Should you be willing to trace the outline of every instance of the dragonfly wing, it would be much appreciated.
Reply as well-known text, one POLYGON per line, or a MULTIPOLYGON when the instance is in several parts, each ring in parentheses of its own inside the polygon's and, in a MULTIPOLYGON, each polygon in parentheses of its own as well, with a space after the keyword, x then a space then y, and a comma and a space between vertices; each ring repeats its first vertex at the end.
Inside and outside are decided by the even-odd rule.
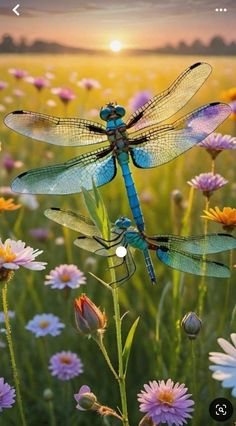
POLYGON ((60 118, 29 111, 14 111, 6 116, 4 122, 9 128, 21 134, 32 138, 41 141, 56 145, 67 146, 81 146, 100 143, 107 141, 106 131, 105 127, 100 124, 87 120, 75 118, 60 118))
POLYGON ((159 246, 163 245, 164 246, 171 250, 186 252, 193 254, 200 255, 218 253, 222 252, 236 248, 236 238, 229 234, 222 234, 212 234, 196 236, 187 237, 168 235, 161 235, 153 237, 148 237, 148 241, 152 243, 153 242, 159 246))
POLYGON ((44 211, 44 215, 48 218, 59 224, 77 232, 90 237, 96 236, 100 235, 95 225, 90 219, 85 217, 81 215, 68 210, 64 210, 57 208, 50 208, 44 211))
POLYGON ((86 154, 80 156, 64 163, 54 165, 30 170, 21 174, 15 178, 12 184, 12 190, 16 192, 38 194, 69 194, 82 192, 81 191, 83 187, 88 190, 92 190, 92 184, 93 180, 96 186, 101 186, 111 181, 116 176, 116 167, 115 158, 110 155, 111 151, 110 149, 99 149, 99 150, 86 154))
POLYGON ((230 269, 223 264, 217 262, 206 260, 199 256, 183 253, 171 250, 165 247, 160 247, 156 252, 158 258, 165 264, 177 270, 184 272, 190 273, 196 275, 214 277, 222 278, 226 278, 230 276, 230 269))
POLYGON ((133 162, 136 167, 145 168, 149 168, 161 165, 172 160, 188 150, 203 140, 219 126, 231 113, 231 109, 229 105, 220 103, 213 103, 204 106, 198 109, 177 121, 171 125, 161 127, 145 133, 143 135, 130 140, 131 147, 130 150, 133 162), (134 147, 135 143, 137 145, 142 144, 142 147, 134 147))
POLYGON ((127 128, 131 128, 135 130, 135 131, 140 130, 146 127, 155 125, 169 118, 182 108, 194 95, 200 88, 211 73, 211 66, 206 63, 200 62, 195 64, 194 64, 184 71, 174 82, 168 89, 153 98, 135 112, 129 119, 127 123, 127 128))
POLYGON ((106 250, 101 243, 96 240, 93 238, 81 236, 74 241, 74 244, 78 247, 95 254, 103 256, 109 256, 109 250, 106 250))

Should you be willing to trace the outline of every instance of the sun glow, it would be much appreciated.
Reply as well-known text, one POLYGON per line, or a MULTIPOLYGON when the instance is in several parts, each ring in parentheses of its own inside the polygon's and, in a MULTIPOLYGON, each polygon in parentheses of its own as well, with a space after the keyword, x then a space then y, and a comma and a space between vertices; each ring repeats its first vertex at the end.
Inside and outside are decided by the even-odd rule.
POLYGON ((118 40, 114 40, 112 41, 111 41, 110 45, 110 49, 114 52, 119 52, 122 48, 122 43, 118 40))

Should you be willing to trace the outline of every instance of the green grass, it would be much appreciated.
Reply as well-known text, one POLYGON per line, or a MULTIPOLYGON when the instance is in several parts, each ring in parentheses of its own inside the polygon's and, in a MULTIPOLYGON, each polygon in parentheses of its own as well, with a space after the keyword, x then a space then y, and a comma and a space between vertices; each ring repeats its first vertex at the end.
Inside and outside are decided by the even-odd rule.
MULTIPOLYGON (((81 194, 69 196, 38 196, 39 208, 33 212, 26 208, 0 215, 0 228, 2 240, 11 235, 45 251, 40 259, 48 262, 47 271, 62 263, 73 262, 87 274, 87 286, 74 292, 66 299, 64 293, 44 286, 45 272, 18 271, 9 286, 9 309, 16 311, 16 318, 11 321, 13 338, 22 387, 24 404, 29 425, 51 425, 48 404, 43 398, 43 393, 46 388, 52 389, 54 396, 53 403, 58 426, 102 424, 102 420, 91 413, 81 413, 76 410, 73 394, 83 384, 88 384, 101 402, 114 408, 120 405, 118 389, 94 342, 81 337, 75 329, 72 306, 72 300, 83 291, 99 306, 105 309, 109 320, 105 338, 112 360, 116 363, 114 324, 112 313, 112 301, 99 283, 88 274, 87 254, 71 244, 77 235, 71 231, 64 232, 65 246, 55 245, 55 238, 63 235, 63 229, 45 218, 42 212, 49 207, 61 207, 86 213, 81 194), (69 387, 48 374, 47 367, 49 357, 59 350, 71 350, 77 352, 85 366, 84 374, 71 382, 69 387), (66 324, 66 328, 59 337, 46 338, 46 350, 43 342, 25 330, 25 326, 35 313, 52 312, 66 324), (49 227, 52 235, 44 244, 30 238, 29 230, 36 227, 49 227)), ((68 86, 75 90, 78 98, 68 106, 67 116, 82 116, 97 121, 97 117, 91 117, 91 109, 98 109, 108 101, 116 101, 129 109, 129 99, 139 90, 150 90, 153 95, 166 88, 188 66, 202 58, 165 56, 136 58, 73 56, 33 56, 1 55, 1 80, 9 81, 9 87, 0 93, 0 104, 7 106, 2 115, 16 109, 35 110, 54 115, 64 116, 64 108, 48 88, 39 95, 30 83, 22 82, 16 83, 7 68, 16 67, 27 69, 32 76, 40 76, 49 70, 55 74, 55 78, 51 83, 52 87, 68 86), (101 84, 101 89, 92 90, 89 94, 69 80, 72 72, 78 72, 78 80, 84 77, 96 78, 101 84), (17 86, 27 94, 18 101, 11 93, 17 86), (47 99, 55 99, 58 105, 53 108, 46 105, 47 99), (5 104, 4 96, 12 96, 14 100, 11 104, 5 104)), ((120 289, 121 307, 122 313, 128 312, 123 321, 123 333, 125 337, 134 319, 140 316, 127 379, 128 399, 131 426, 136 425, 140 419, 136 397, 143 384, 150 380, 171 378, 175 381, 185 382, 192 394, 193 384, 190 342, 179 328, 179 323, 184 314, 197 309, 199 278, 174 272, 153 258, 158 279, 157 287, 151 285, 144 267, 142 256, 136 253, 137 273, 120 289), (174 287, 177 291, 175 300, 173 295, 174 287)), ((177 219, 182 220, 184 213, 175 208, 171 200, 171 191, 179 188, 187 202, 189 193, 187 181, 197 174, 211 170, 210 156, 201 148, 195 148, 164 167, 148 170, 132 169, 140 198, 146 191, 151 193, 151 202, 141 201, 148 234, 173 233, 177 219)), ((206 279, 207 291, 202 330, 195 342, 197 391, 195 412, 193 425, 213 424, 208 413, 208 403, 215 397, 221 396, 230 397, 230 392, 212 379, 209 370, 208 352, 218 350, 216 339, 220 336, 228 339, 231 332, 235 332, 236 318, 231 316, 236 303, 235 274, 233 272, 228 306, 224 309, 226 280, 206 279), (219 324, 224 314, 223 328, 219 333, 219 324)), ((24 162, 23 170, 64 161, 78 155, 83 150, 50 146, 15 134, 4 127, 3 122, 0 126, 2 149, 1 156, 8 152, 16 159, 24 162)), ((213 74, 178 117, 202 104, 222 99, 222 91, 234 86, 236 67, 236 58, 206 58, 213 67, 213 74)), ((216 171, 229 180, 228 184, 212 196, 210 203, 212 207, 235 206, 236 190, 235 153, 225 151, 216 159, 216 171)), ((120 171, 113 182, 100 189, 112 221, 120 215, 131 216, 120 171)), ((188 227, 192 234, 203 233, 203 221, 200 216, 204 207, 204 196, 195 192, 188 227)), ((8 349, 1 349, 0 375, 13 385, 8 349)), ((11 410, 5 410, 1 415, 1 425, 7 426, 19 424, 16 404, 11 410)), ((105 262, 97 257, 93 271, 101 278, 105 277, 105 262)), ((0 171, 0 185, 8 186, 17 171, 8 176, 1 166, 0 171)), ((218 130, 224 133, 234 134, 234 122, 229 119, 218 130)), ((221 232, 221 227, 211 223, 208 231, 221 232)), ((216 257, 228 263, 229 254, 216 257)), ((107 424, 118 424, 117 420, 110 420, 107 424)), ((1 340, 6 341, 2 333, 1 340)))

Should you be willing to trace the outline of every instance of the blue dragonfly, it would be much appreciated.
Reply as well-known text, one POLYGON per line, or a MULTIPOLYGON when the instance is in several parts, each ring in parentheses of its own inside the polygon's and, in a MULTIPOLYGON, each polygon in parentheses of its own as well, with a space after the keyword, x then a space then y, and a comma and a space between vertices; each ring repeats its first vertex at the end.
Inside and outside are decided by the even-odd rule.
MULTIPOLYGON (((63 163, 34 169, 23 173, 14 179, 11 189, 16 192, 39 194, 68 194, 81 192, 83 187, 88 190, 92 190, 92 181, 99 187, 113 180, 117 172, 117 163, 120 165, 132 214, 139 231, 144 232, 144 221, 138 196, 135 187, 130 168, 130 158, 136 167, 145 169, 159 166, 172 160, 188 150, 204 139, 218 127, 231 113, 230 107, 226 104, 217 102, 206 104, 171 124, 159 124, 168 119, 181 109, 188 102, 204 83, 211 71, 211 66, 206 63, 200 62, 194 64, 184 71, 168 89, 153 98, 131 115, 126 123, 122 120, 126 112, 124 107, 113 103, 108 104, 100 110, 100 118, 106 122, 106 127, 95 122, 77 118, 59 118, 28 111, 15 111, 5 116, 5 124, 10 128, 26 136, 52 144, 64 146, 81 146, 104 143, 106 145, 94 151, 79 156, 63 163)), ((145 250, 145 255, 152 282, 156 280, 149 253, 145 250)))
MULTIPOLYGON (((142 232, 131 226, 131 220, 126 217, 121 217, 117 219, 112 229, 110 241, 104 240, 91 220, 79 214, 70 211, 57 208, 50 208, 45 211, 45 216, 57 223, 75 231, 80 234, 73 243, 83 249, 101 256, 108 256, 112 257, 114 266, 116 269, 116 282, 111 284, 119 285, 123 283, 133 275, 136 269, 133 257, 135 249, 141 250, 144 253, 149 250, 154 251, 161 262, 177 270, 196 275, 221 278, 226 278, 230 276, 230 271, 228 267, 221 263, 211 260, 206 259, 206 255, 218 253, 236 248, 236 238, 229 234, 220 233, 185 237, 172 235, 158 235, 150 237, 146 235, 142 232), (123 258, 119 258, 116 253, 118 247, 124 247, 126 252, 123 258)), ((149 259, 147 259, 146 265, 150 276, 149 265, 149 259)))

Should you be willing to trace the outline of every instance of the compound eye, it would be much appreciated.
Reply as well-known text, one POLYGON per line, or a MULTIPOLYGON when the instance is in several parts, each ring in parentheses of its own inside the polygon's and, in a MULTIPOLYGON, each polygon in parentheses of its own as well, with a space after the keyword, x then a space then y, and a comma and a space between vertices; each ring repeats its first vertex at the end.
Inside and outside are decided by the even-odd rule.
POLYGON ((111 112, 110 108, 102 108, 100 112, 100 117, 102 120, 107 121, 111 112))
POLYGON ((117 105, 115 108, 115 110, 118 116, 122 117, 124 116, 126 112, 124 107, 117 105))

